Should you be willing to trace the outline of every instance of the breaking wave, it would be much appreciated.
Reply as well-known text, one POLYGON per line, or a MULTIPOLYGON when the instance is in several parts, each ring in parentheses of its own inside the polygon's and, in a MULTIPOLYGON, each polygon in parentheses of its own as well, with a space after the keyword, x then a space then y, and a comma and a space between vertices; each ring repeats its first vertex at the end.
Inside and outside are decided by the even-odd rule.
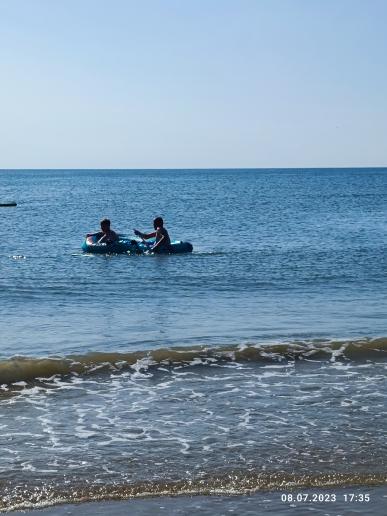
POLYGON ((39 358, 18 356, 7 359, 0 360, 0 385, 7 385, 19 382, 30 382, 74 375, 87 375, 105 372, 117 372, 130 369, 139 371, 161 365, 168 367, 210 365, 226 362, 276 362, 300 360, 356 361, 377 360, 384 360, 387 355, 387 338, 376 338, 376 339, 298 342, 264 345, 233 345, 212 347, 204 346, 163 348, 130 352, 92 352, 82 355, 71 355, 63 357, 53 356, 39 358))

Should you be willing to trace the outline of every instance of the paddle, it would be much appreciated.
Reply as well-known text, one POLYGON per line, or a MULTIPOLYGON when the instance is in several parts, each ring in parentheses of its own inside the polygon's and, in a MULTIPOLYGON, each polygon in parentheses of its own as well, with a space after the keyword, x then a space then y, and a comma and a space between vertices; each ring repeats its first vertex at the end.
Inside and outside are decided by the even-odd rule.
POLYGON ((151 251, 152 247, 152 244, 151 244, 144 239, 143 234, 139 231, 135 229, 133 229, 135 235, 141 238, 142 241, 145 246, 147 247, 148 251, 151 251))

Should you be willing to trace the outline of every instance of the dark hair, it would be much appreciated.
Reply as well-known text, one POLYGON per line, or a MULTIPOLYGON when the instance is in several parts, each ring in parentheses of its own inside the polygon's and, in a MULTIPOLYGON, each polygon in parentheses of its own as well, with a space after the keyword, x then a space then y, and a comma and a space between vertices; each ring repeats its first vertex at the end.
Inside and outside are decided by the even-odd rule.
POLYGON ((101 220, 100 224, 101 226, 103 225, 107 225, 109 228, 111 223, 109 219, 105 218, 101 220))
POLYGON ((164 222, 162 217, 156 217, 153 222, 155 226, 159 227, 163 227, 164 222))

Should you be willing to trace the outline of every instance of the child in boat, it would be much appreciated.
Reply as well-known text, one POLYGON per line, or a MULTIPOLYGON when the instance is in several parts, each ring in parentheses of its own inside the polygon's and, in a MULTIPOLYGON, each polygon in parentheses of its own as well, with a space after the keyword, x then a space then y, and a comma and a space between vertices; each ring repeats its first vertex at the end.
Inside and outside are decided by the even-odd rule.
POLYGON ((104 243, 108 244, 113 243, 119 239, 118 235, 112 230, 110 228, 111 223, 109 219, 105 218, 100 223, 101 231, 96 233, 91 234, 87 234, 86 237, 96 236, 98 239, 98 243, 104 243))
POLYGON ((134 229, 134 233, 138 236, 145 240, 151 238, 155 238, 155 244, 151 248, 152 251, 157 253, 160 252, 169 252, 170 248, 171 241, 167 230, 164 226, 164 222, 162 217, 156 217, 153 222, 154 232, 146 234, 134 229))

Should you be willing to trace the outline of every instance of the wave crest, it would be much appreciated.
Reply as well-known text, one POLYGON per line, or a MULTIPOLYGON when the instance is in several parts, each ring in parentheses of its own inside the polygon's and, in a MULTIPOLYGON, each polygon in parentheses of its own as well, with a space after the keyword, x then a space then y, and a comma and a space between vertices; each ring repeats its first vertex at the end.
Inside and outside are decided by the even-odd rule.
POLYGON ((172 367, 186 365, 206 365, 225 362, 276 362, 298 360, 327 360, 331 361, 342 360, 359 361, 385 359, 387 351, 387 338, 347 341, 299 342, 264 345, 237 345, 210 347, 206 346, 164 348, 123 353, 115 352, 91 352, 84 355, 70 355, 66 357, 48 357, 38 358, 17 356, 0 361, 0 385, 7 385, 17 382, 29 382, 61 376, 76 375, 86 375, 106 371, 117 371, 131 369, 139 371, 160 365, 172 367))

